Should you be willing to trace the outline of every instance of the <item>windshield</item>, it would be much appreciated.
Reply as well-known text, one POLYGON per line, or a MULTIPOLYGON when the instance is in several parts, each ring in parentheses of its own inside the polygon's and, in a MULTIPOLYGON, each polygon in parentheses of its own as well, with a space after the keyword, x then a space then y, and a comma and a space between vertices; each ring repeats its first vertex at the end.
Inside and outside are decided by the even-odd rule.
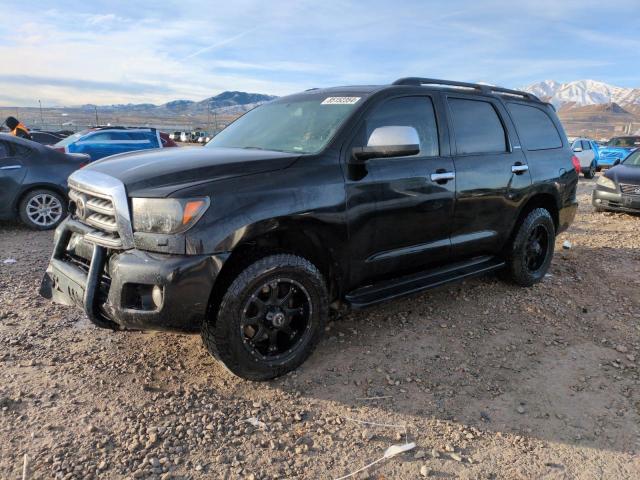
POLYGON ((332 97, 323 96, 289 101, 278 101, 260 106, 246 113, 213 138, 206 146, 270 150, 307 154, 319 152, 326 146, 342 123, 355 107, 361 97, 336 96, 332 97))
POLYGON ((625 166, 640 167, 640 150, 637 150, 632 153, 622 162, 625 166))
POLYGON ((65 147, 73 143, 91 131, 92 130, 84 130, 69 136, 61 140, 53 146, 58 147, 65 147))
POLYGON ((605 145, 613 147, 631 147, 640 146, 640 137, 614 137, 605 145))

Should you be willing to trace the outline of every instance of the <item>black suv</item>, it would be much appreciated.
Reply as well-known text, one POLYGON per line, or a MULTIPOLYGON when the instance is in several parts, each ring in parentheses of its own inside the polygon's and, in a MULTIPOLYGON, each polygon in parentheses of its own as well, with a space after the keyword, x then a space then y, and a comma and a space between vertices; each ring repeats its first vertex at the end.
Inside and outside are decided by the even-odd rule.
POLYGON ((166 149, 117 155, 94 163, 70 176, 70 217, 57 229, 53 255, 41 288, 42 295, 59 303, 80 305, 96 325, 109 328, 200 331, 206 348, 235 374, 254 381, 277 377, 295 368, 306 359, 320 339, 330 307, 358 309, 485 272, 500 271, 514 283, 527 287, 543 279, 552 258, 556 234, 569 226, 576 212, 577 175, 568 141, 552 106, 527 93, 483 85, 418 78, 403 78, 390 85, 313 89, 267 103, 243 115, 201 149, 166 149))

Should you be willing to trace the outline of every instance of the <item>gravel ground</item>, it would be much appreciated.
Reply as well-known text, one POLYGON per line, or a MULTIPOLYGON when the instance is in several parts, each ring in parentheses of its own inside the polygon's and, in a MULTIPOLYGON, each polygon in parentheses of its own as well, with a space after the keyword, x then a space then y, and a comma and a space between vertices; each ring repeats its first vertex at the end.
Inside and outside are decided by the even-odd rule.
POLYGON ((638 366, 640 359, 640 216, 594 212, 589 203, 593 182, 581 180, 579 217, 568 232, 560 236, 550 273, 543 283, 527 290, 507 285, 490 276, 444 287, 378 308, 333 319, 317 351, 298 371, 272 382, 257 384, 234 378, 207 354, 198 337, 163 333, 117 332, 96 329, 75 309, 50 304, 36 294, 52 245, 52 232, 35 233, 10 223, 0 227, 0 479, 21 478, 25 453, 30 478, 171 478, 180 479, 240 478, 251 479, 296 478, 330 479, 340 477, 382 456, 387 447, 408 441, 417 443, 415 449, 386 460, 356 477, 362 479, 477 478, 640 478, 640 394, 638 366), (572 243, 572 249, 561 249, 565 239, 572 243), (391 426, 367 425, 362 420, 391 426))

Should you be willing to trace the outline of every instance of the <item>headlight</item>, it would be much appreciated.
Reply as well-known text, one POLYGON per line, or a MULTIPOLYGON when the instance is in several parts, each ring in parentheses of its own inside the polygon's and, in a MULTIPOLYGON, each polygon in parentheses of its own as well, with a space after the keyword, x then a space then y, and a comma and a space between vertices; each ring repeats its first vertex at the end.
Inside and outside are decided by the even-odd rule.
POLYGON ((182 199, 168 198, 132 198, 132 209, 133 229, 137 232, 173 234, 185 231, 195 224, 209 207, 210 201, 208 197, 201 198, 182 199))
POLYGON ((607 188, 616 190, 616 185, 614 181, 603 175, 602 174, 597 181, 597 185, 607 188))

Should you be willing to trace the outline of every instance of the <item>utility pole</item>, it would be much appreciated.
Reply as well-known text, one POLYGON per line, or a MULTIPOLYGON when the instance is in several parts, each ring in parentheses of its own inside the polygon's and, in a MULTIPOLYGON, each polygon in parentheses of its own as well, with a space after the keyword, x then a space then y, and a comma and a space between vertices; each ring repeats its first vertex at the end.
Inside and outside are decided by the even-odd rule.
POLYGON ((98 113, 97 108, 98 107, 94 105, 95 115, 96 127, 99 126, 98 113))
POLYGON ((41 119, 41 128, 43 128, 44 122, 43 117, 43 113, 41 100, 38 100, 39 104, 40 115, 41 119))
POLYGON ((211 133, 211 105, 210 101, 208 101, 207 106, 207 131, 210 135, 211 133))

